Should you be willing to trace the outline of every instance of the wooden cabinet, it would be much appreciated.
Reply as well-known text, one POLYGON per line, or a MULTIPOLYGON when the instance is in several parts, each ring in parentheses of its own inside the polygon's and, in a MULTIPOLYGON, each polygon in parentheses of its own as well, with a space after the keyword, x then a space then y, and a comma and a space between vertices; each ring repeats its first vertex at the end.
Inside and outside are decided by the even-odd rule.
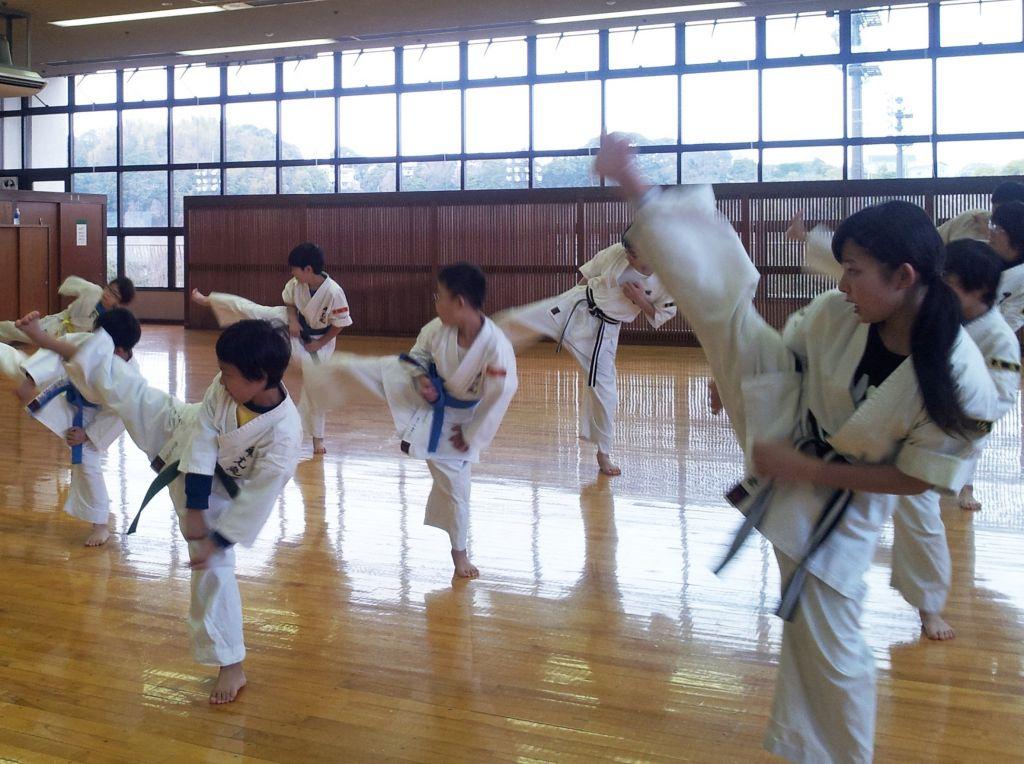
POLYGON ((4 285, 0 292, 0 319, 15 319, 32 310, 48 311, 50 291, 50 244, 51 232, 48 226, 20 226, 0 225, 0 284, 4 285))

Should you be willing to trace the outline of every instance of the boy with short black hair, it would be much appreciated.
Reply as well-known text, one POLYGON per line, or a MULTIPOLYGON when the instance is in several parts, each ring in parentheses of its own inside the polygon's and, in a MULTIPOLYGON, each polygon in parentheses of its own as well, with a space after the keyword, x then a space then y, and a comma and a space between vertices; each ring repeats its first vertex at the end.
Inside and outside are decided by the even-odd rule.
MULTIPOLYGON (((91 531, 84 544, 88 547, 102 546, 109 538, 109 499, 100 464, 103 453, 125 429, 115 412, 86 398, 69 380, 60 356, 43 348, 29 358, 12 347, 0 344, 0 353, 8 358, 2 365, 6 375, 20 383, 16 394, 31 416, 64 440, 70 449, 71 463, 70 485, 64 508, 65 513, 91 523, 91 531)), ((115 355, 130 362, 133 349, 141 335, 140 325, 132 313, 122 308, 113 308, 96 317, 95 328, 104 330, 112 337, 115 355)), ((89 333, 66 334, 66 341, 77 346, 90 338, 89 333)))
MULTIPOLYGON (((206 296, 196 288, 192 293, 192 302, 212 309, 220 325, 225 327, 243 318, 257 318, 287 323, 292 340, 292 354, 301 367, 330 357, 335 348, 336 339, 343 328, 353 324, 344 290, 325 271, 324 253, 319 246, 306 242, 296 246, 287 257, 292 276, 282 291, 284 306, 274 307, 263 306, 239 296, 214 292, 206 296)), ((325 412, 314 407, 308 396, 304 394, 299 409, 304 431, 312 438, 314 454, 324 454, 325 412)))
POLYGON ((480 571, 470 562, 467 550, 472 463, 476 463, 495 435, 518 385, 514 352, 506 336, 482 311, 486 293, 486 280, 480 268, 468 263, 454 263, 439 270, 435 304, 438 317, 424 326, 408 355, 377 357, 342 354, 307 371, 307 387, 320 405, 343 406, 352 380, 387 401, 400 439, 402 452, 425 461, 434 481, 426 506, 425 524, 448 531, 456 576, 475 579, 480 571))
POLYGON ((217 342, 219 373, 207 390, 201 403, 187 404, 148 384, 138 371, 116 355, 110 335, 100 330, 79 347, 47 336, 38 325, 38 314, 30 314, 17 323, 34 342, 63 356, 71 381, 91 399, 111 408, 121 418, 134 442, 146 453, 158 474, 143 504, 168 485, 182 531, 187 540, 193 581, 189 621, 195 657, 201 663, 221 667, 209 701, 216 704, 232 702, 247 681, 241 664, 245 656, 240 595, 234 571, 234 543, 250 546, 261 530, 285 484, 294 474, 302 435, 298 414, 281 380, 291 356, 285 327, 260 320, 244 320, 224 330, 217 342))
MULTIPOLYGON (((97 317, 114 308, 126 306, 134 300, 135 288, 131 279, 120 277, 113 279, 104 288, 76 276, 71 276, 62 283, 58 290, 59 295, 75 298, 66 310, 40 318, 40 325, 47 334, 58 338, 71 333, 87 333, 92 331, 97 317)), ((15 325, 15 321, 0 321, 0 341, 28 343, 28 338, 15 325)))

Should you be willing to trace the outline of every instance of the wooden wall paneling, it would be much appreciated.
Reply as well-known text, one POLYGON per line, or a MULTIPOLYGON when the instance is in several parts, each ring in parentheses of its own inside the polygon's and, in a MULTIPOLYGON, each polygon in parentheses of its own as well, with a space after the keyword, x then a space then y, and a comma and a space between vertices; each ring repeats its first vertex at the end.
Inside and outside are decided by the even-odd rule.
POLYGON ((18 278, 19 314, 23 315, 32 310, 38 310, 47 303, 50 291, 49 284, 51 241, 54 237, 50 228, 35 226, 21 226, 18 231, 18 278))
POLYGON ((106 282, 106 268, 105 215, 103 205, 66 202, 59 205, 60 215, 59 282, 72 275, 80 276, 94 283, 102 284, 106 282), (80 220, 86 223, 86 246, 77 246, 77 225, 80 220))
POLYGON ((0 320, 13 320, 19 317, 18 312, 20 308, 18 268, 18 238, 19 228, 7 225, 0 225, 0 283, 4 284, 6 288, 0 289, 0 320))
POLYGON ((13 216, 15 205, 14 201, 6 200, 0 200, 0 225, 13 225, 13 216))
POLYGON ((59 249, 61 240, 59 234, 60 218, 59 209, 60 201, 19 201, 18 206, 21 213, 21 226, 46 226, 50 228, 53 234, 49 239, 48 262, 49 266, 48 281, 52 286, 46 302, 46 310, 51 313, 57 312, 74 298, 61 298, 56 291, 60 283, 59 249))

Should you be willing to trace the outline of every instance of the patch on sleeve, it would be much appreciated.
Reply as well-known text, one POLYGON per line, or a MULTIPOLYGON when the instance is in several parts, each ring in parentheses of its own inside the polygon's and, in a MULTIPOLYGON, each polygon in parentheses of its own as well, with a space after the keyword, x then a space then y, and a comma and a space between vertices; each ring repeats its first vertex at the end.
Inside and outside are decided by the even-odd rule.
POLYGON ((1011 371, 1020 373, 1021 369, 1021 365, 1018 363, 1011 362, 995 358, 991 358, 988 362, 988 365, 993 368, 1011 371))
POLYGON ((668 308, 675 307, 675 303, 673 302, 669 302, 664 304, 663 308, 668 308))
POLYGON ((498 367, 486 366, 485 372, 487 376, 496 377, 506 377, 508 372, 504 369, 498 367))
POLYGON ((349 307, 345 306, 332 311, 331 314, 335 316, 342 315, 349 312, 349 307))

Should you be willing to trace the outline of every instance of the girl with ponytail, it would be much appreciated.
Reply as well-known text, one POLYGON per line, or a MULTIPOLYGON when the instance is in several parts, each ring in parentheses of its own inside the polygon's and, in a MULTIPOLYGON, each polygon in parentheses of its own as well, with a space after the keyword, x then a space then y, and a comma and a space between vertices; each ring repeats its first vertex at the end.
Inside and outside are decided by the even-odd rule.
POLYGON ((754 527, 774 544, 783 586, 779 615, 785 619, 775 696, 764 744, 772 752, 793 761, 868 762, 872 760, 876 700, 873 658, 859 627, 865 580, 881 529, 894 510, 898 495, 918 494, 932 487, 948 492, 958 491, 970 474, 975 447, 997 407, 997 392, 978 349, 962 329, 958 300, 942 280, 944 247, 927 214, 909 203, 891 202, 861 210, 842 224, 833 241, 833 252, 843 269, 839 290, 825 292, 791 318, 781 333, 769 326, 752 305, 760 278, 734 229, 716 210, 713 194, 706 186, 661 193, 645 184, 624 138, 604 136, 595 170, 617 182, 637 208, 631 235, 697 335, 752 474, 727 495, 746 515, 723 566, 754 527))

